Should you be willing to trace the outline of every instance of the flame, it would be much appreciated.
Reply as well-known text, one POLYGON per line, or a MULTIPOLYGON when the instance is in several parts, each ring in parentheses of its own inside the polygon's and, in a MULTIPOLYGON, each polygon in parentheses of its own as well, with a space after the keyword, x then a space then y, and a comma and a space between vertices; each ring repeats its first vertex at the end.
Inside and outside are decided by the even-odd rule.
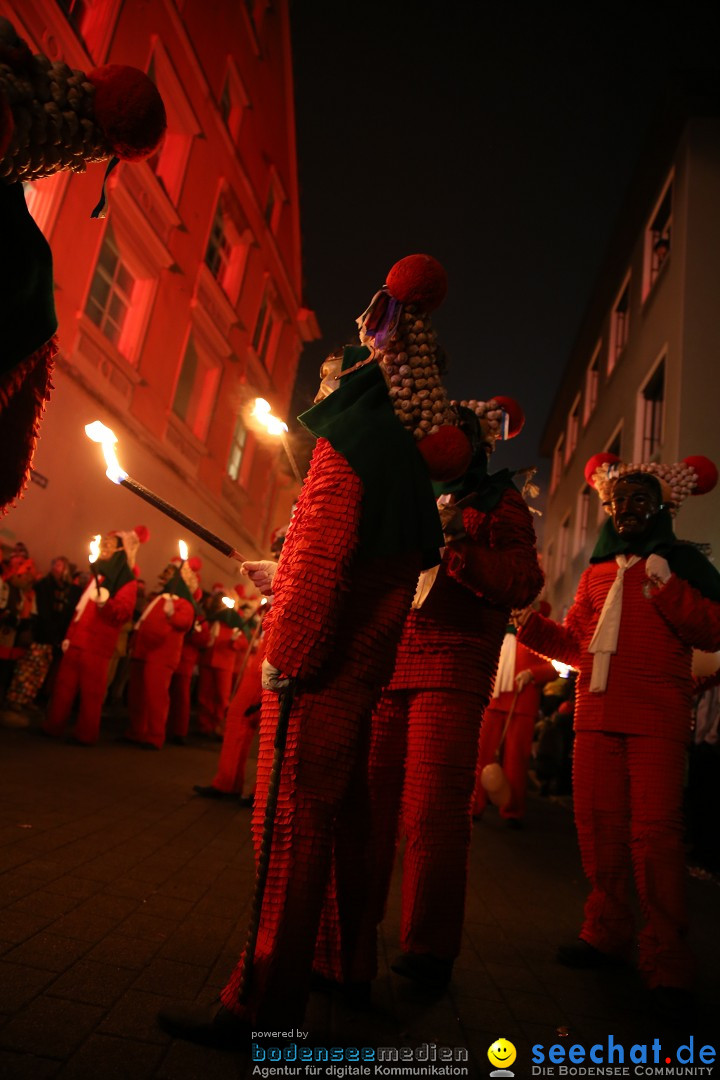
POLYGON ((251 415, 261 423, 271 435, 281 436, 288 431, 288 425, 278 418, 272 415, 272 409, 270 404, 266 399, 256 397, 251 415))
POLYGON ((98 560, 101 540, 101 534, 96 534, 90 543, 89 548, 89 561, 92 565, 98 560))
POLYGON ((222 596, 222 602, 227 608, 231 609, 235 607, 235 601, 227 596, 222 596))
POLYGON ((551 660, 552 665, 558 673, 561 678, 568 678, 571 670, 573 670, 571 666, 566 665, 559 661, 555 660, 551 660))
POLYGON ((181 539, 178 544, 180 558, 184 563, 188 557, 188 547, 185 541, 181 539))
POLYGON ((118 440, 113 431, 98 420, 85 426, 85 434, 93 441, 101 444, 107 468, 106 473, 107 477, 118 485, 129 476, 119 464, 114 447, 118 440))
POLYGON ((260 602, 260 606, 262 607, 268 604, 268 600, 267 598, 263 598, 260 602))

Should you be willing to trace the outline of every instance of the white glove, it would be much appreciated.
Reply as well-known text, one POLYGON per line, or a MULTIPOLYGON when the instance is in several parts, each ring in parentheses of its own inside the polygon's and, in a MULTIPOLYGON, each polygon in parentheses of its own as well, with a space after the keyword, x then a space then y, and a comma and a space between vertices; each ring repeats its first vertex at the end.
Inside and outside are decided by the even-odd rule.
POLYGON ((109 592, 105 587, 101 586, 95 593, 91 593, 91 599, 95 602, 98 607, 102 607, 106 603, 110 596, 109 592))
POLYGON ((654 579, 660 582, 664 585, 669 579, 672 573, 666 559, 654 553, 647 557, 646 566, 646 575, 650 578, 654 579))
POLYGON ((167 597, 164 602, 163 606, 163 610, 166 616, 170 617, 174 614, 175 608, 173 599, 171 597, 167 597))
POLYGON ((515 686, 517 691, 521 691, 525 686, 534 681, 532 671, 529 669, 525 669, 518 673, 515 678, 515 686))
POLYGON ((70 644, 69 638, 68 640, 67 638, 62 641, 61 646, 61 650, 64 654, 68 649, 70 644))
POLYGON ((247 575, 255 587, 262 595, 270 596, 272 592, 272 585, 278 563, 271 560, 262 560, 258 561, 246 561, 241 564, 241 571, 247 575))
POLYGON ((273 666, 267 658, 262 662, 262 687, 275 693, 279 693, 289 686, 290 680, 281 676, 280 670, 273 666))
POLYGON ((236 627, 231 630, 231 640, 236 641, 239 636, 241 632, 241 628, 236 627))

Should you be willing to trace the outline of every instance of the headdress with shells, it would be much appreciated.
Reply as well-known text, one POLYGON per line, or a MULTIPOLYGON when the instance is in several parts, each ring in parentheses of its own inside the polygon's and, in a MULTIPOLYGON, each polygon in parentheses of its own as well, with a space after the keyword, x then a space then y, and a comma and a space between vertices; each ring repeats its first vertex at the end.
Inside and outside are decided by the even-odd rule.
POLYGON ((400 421, 413 435, 434 479, 449 480, 461 475, 470 463, 471 452, 467 440, 457 426, 457 419, 440 377, 436 335, 429 314, 442 303, 447 290, 447 278, 443 266, 430 255, 417 254, 405 257, 395 264, 387 275, 386 284, 376 293, 368 307, 357 320, 361 342, 373 350, 371 359, 378 363, 388 384, 391 403, 400 421))
POLYGON ((461 406, 473 412, 480 421, 487 425, 489 436, 493 441, 493 447, 496 442, 513 438, 518 435, 524 426, 525 418, 524 413, 519 403, 510 397, 502 396, 494 396, 486 401, 473 399, 460 401, 451 401, 453 407, 461 406))
MULTIPOLYGON (((609 503, 614 484, 620 477, 638 473, 647 473, 657 478, 661 487, 663 500, 670 512, 674 515, 688 496, 704 494, 712 490, 717 485, 718 469, 711 460, 701 455, 688 457, 675 464, 652 463, 624 463, 615 454, 601 453, 593 456, 585 465, 585 477, 588 484, 596 489, 603 504, 609 503)), ((610 506, 606 505, 605 509, 610 514, 610 506)))

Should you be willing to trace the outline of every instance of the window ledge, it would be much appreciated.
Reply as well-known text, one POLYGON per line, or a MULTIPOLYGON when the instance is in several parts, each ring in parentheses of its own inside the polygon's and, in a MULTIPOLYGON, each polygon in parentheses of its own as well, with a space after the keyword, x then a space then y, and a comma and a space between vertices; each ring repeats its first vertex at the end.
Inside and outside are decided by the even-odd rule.
POLYGON ((83 360, 102 376, 125 400, 129 401, 134 387, 143 382, 142 376, 128 361, 84 312, 78 312, 78 335, 74 352, 74 358, 83 360))
POLYGON ((191 302, 191 307, 198 331, 208 342, 214 352, 221 356, 230 356, 233 352, 228 340, 231 330, 238 325, 237 315, 231 303, 205 263, 201 262, 199 266, 194 297, 191 302))
POLYGON ((195 471, 198 467, 200 460, 208 454, 207 447, 191 430, 181 419, 171 412, 168 416, 168 422, 165 437, 166 442, 177 450, 191 466, 195 471))

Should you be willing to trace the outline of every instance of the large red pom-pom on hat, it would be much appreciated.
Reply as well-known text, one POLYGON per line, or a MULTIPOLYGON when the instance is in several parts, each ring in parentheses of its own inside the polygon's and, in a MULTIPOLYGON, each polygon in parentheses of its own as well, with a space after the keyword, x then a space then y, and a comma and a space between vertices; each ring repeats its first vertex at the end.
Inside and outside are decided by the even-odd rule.
POLYGON ((431 312, 441 305, 447 293, 447 276, 444 268, 434 257, 424 254, 413 254, 396 262, 387 275, 386 288, 392 297, 404 304, 416 304, 422 311, 431 312))
POLYGON ((684 458, 683 463, 693 471, 696 477, 696 483, 692 495, 699 495, 705 494, 714 489, 718 481, 718 470, 715 464, 705 456, 699 455, 684 458))
POLYGON ((670 464, 660 462, 640 463, 624 463, 617 456, 607 453, 593 455, 584 468, 587 483, 595 487, 603 503, 608 503, 612 495, 613 485, 618 478, 642 472, 655 477, 661 486, 663 502, 674 515, 689 495, 706 494, 716 486, 718 479, 718 469, 711 460, 701 455, 691 456, 678 463, 670 464))
POLYGON ((464 474, 470 466, 472 458, 472 448, 465 434, 457 427, 444 425, 436 432, 428 435, 417 443, 418 450, 425 461, 432 479, 441 482, 448 482, 464 474))
POLYGON ((88 80, 95 86, 94 107, 95 119, 115 155, 123 160, 138 161, 150 156, 157 148, 165 132, 167 123, 164 105, 156 86, 146 74, 136 68, 125 65, 110 64, 95 69, 88 74, 88 80))

